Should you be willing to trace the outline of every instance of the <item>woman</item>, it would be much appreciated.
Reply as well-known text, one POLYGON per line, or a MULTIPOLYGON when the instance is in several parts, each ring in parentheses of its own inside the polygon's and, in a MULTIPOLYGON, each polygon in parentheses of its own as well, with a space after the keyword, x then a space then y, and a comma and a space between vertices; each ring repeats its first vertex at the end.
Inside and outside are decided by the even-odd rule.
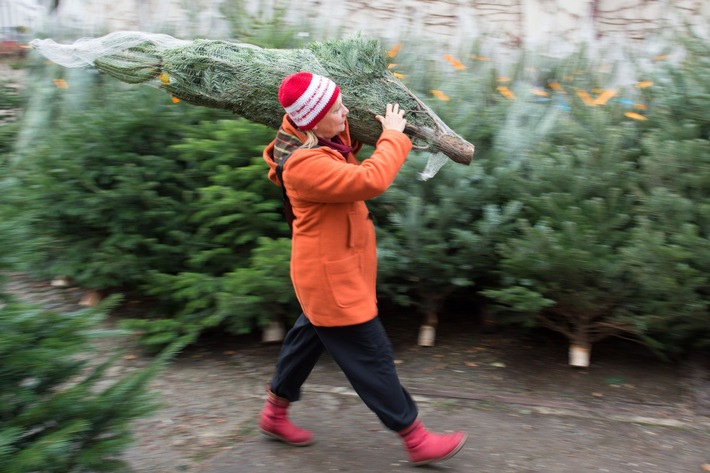
POLYGON ((286 415, 289 404, 300 399, 301 387, 325 349, 342 370, 360 397, 386 427, 401 435, 412 462, 421 465, 450 458, 463 447, 466 437, 463 432, 441 435, 429 432, 417 418, 417 407, 408 392, 401 386, 394 364, 392 347, 379 319, 376 301, 376 246, 374 225, 364 201, 382 194, 394 180, 412 147, 411 141, 403 132, 407 121, 398 105, 387 104, 385 115, 374 117, 381 123, 383 130, 372 156, 360 164, 355 155, 362 145, 351 142, 347 119, 348 110, 343 104, 338 86, 328 78, 307 72, 300 72, 284 78, 279 89, 279 100, 286 112, 276 138, 264 151, 264 158, 270 167, 268 178, 285 189, 284 195, 293 212, 291 278, 303 312, 285 338, 267 394, 267 400, 260 416, 259 426, 263 433, 293 445, 304 446, 314 442, 311 433, 292 424, 286 415))

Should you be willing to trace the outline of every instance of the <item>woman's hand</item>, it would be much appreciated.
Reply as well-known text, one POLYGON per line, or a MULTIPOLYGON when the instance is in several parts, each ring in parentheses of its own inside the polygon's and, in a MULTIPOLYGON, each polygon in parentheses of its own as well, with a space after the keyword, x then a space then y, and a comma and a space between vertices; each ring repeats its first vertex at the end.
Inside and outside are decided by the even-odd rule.
POLYGON ((404 111, 399 109, 399 104, 387 104, 385 116, 377 115, 375 118, 382 124, 383 130, 393 129, 402 132, 404 129, 407 121, 404 117, 404 111))

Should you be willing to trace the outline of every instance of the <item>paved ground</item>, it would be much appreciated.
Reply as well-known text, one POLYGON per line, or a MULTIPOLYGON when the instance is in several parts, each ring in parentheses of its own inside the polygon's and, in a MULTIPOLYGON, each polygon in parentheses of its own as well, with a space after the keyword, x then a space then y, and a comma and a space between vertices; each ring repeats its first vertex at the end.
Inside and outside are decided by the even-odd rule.
MULTIPOLYGON (((700 472, 703 464, 710 461, 710 435, 689 425, 662 426, 654 418, 649 425, 639 419, 625 418, 615 420, 598 412, 586 415, 573 411, 541 410, 524 405, 459 401, 444 398, 427 400, 421 403, 423 419, 434 429, 443 430, 455 427, 466 430, 469 434, 467 445, 456 457, 429 470, 490 473, 517 472, 565 473, 580 472, 642 472, 647 473, 700 472)), ((200 471, 207 473, 246 472, 386 472, 416 469, 409 465, 399 439, 382 429, 354 396, 317 391, 294 412, 294 419, 313 430, 319 440, 316 444, 303 448, 290 447, 257 435, 220 453, 207 462, 200 471)))
MULTIPOLYGON (((256 337, 208 337, 181 355, 152 385, 164 406, 152 416, 135 422, 136 442, 124 454, 134 473, 317 473, 329 471, 373 473, 399 471, 448 471, 490 473, 554 473, 599 472, 622 473, 689 473, 710 471, 710 356, 672 363, 661 362, 642 347, 623 342, 608 341, 594 346, 591 367, 582 370, 568 367, 564 342, 551 333, 479 332, 470 316, 442 320, 436 347, 416 347, 416 321, 385 313, 383 319, 394 344, 400 377, 418 401, 422 420, 434 431, 462 429, 470 434, 466 447, 453 459, 435 466, 416 469, 409 464, 398 436, 385 430, 349 388, 347 381, 328 357, 323 358, 306 384, 303 400, 292 407, 293 420, 314 431, 318 443, 304 448, 290 447, 262 436, 254 426, 263 401, 263 387, 270 377, 279 347, 261 344, 256 337)), ((7 286, 11 292, 27 299, 43 302, 57 310, 74 310, 83 292, 76 288, 61 289, 15 276, 7 286)), ((115 378, 148 362, 148 358, 129 343, 122 364, 109 372, 115 378)))
MULTIPOLYGON (((710 462, 710 418, 698 415, 683 394, 662 404, 639 404, 633 401, 608 403, 585 398, 559 398, 481 390, 460 392, 454 388, 462 374, 451 372, 448 386, 434 386, 411 383, 412 391, 426 394, 417 396, 423 421, 433 430, 463 429, 470 435, 467 445, 457 456, 427 470, 490 473, 544 473, 601 472, 686 473, 708 471, 710 462)), ((389 472, 415 469, 406 460, 406 455, 397 436, 386 431, 342 381, 326 385, 309 384, 304 400, 294 406, 292 416, 295 422, 314 431, 319 442, 306 448, 294 448, 267 438, 254 431, 247 434, 244 441, 228 446, 203 464, 201 473, 254 472, 389 472)), ((320 380, 325 373, 319 372, 313 377, 320 380)), ((256 412, 259 402, 249 404, 256 412)))

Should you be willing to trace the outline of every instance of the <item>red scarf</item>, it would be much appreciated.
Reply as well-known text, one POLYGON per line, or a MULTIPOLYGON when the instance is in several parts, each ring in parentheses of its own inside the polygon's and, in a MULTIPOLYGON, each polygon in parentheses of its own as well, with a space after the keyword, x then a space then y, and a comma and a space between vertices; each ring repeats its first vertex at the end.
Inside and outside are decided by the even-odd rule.
MULTIPOLYGON (((348 154, 352 151, 352 147, 344 144, 337 134, 332 140, 328 140, 318 137, 318 144, 322 146, 326 146, 339 152, 347 159, 348 154)), ((287 118, 294 127, 298 128, 293 121, 288 115, 287 118)))
POLYGON ((331 140, 326 140, 318 137, 318 144, 322 146, 327 146, 334 150, 339 152, 346 158, 353 148, 351 146, 345 145, 339 137, 340 136, 336 136, 331 140))

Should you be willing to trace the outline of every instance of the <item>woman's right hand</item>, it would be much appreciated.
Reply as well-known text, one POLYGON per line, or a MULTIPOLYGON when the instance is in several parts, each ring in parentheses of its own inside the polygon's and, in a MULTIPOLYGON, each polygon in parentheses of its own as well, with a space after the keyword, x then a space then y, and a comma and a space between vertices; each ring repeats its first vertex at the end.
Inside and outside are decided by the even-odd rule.
POLYGON ((399 109, 399 104, 387 104, 385 116, 377 115, 375 118, 382 124, 383 130, 393 129, 402 132, 404 131, 407 121, 404 117, 404 111, 399 109))

